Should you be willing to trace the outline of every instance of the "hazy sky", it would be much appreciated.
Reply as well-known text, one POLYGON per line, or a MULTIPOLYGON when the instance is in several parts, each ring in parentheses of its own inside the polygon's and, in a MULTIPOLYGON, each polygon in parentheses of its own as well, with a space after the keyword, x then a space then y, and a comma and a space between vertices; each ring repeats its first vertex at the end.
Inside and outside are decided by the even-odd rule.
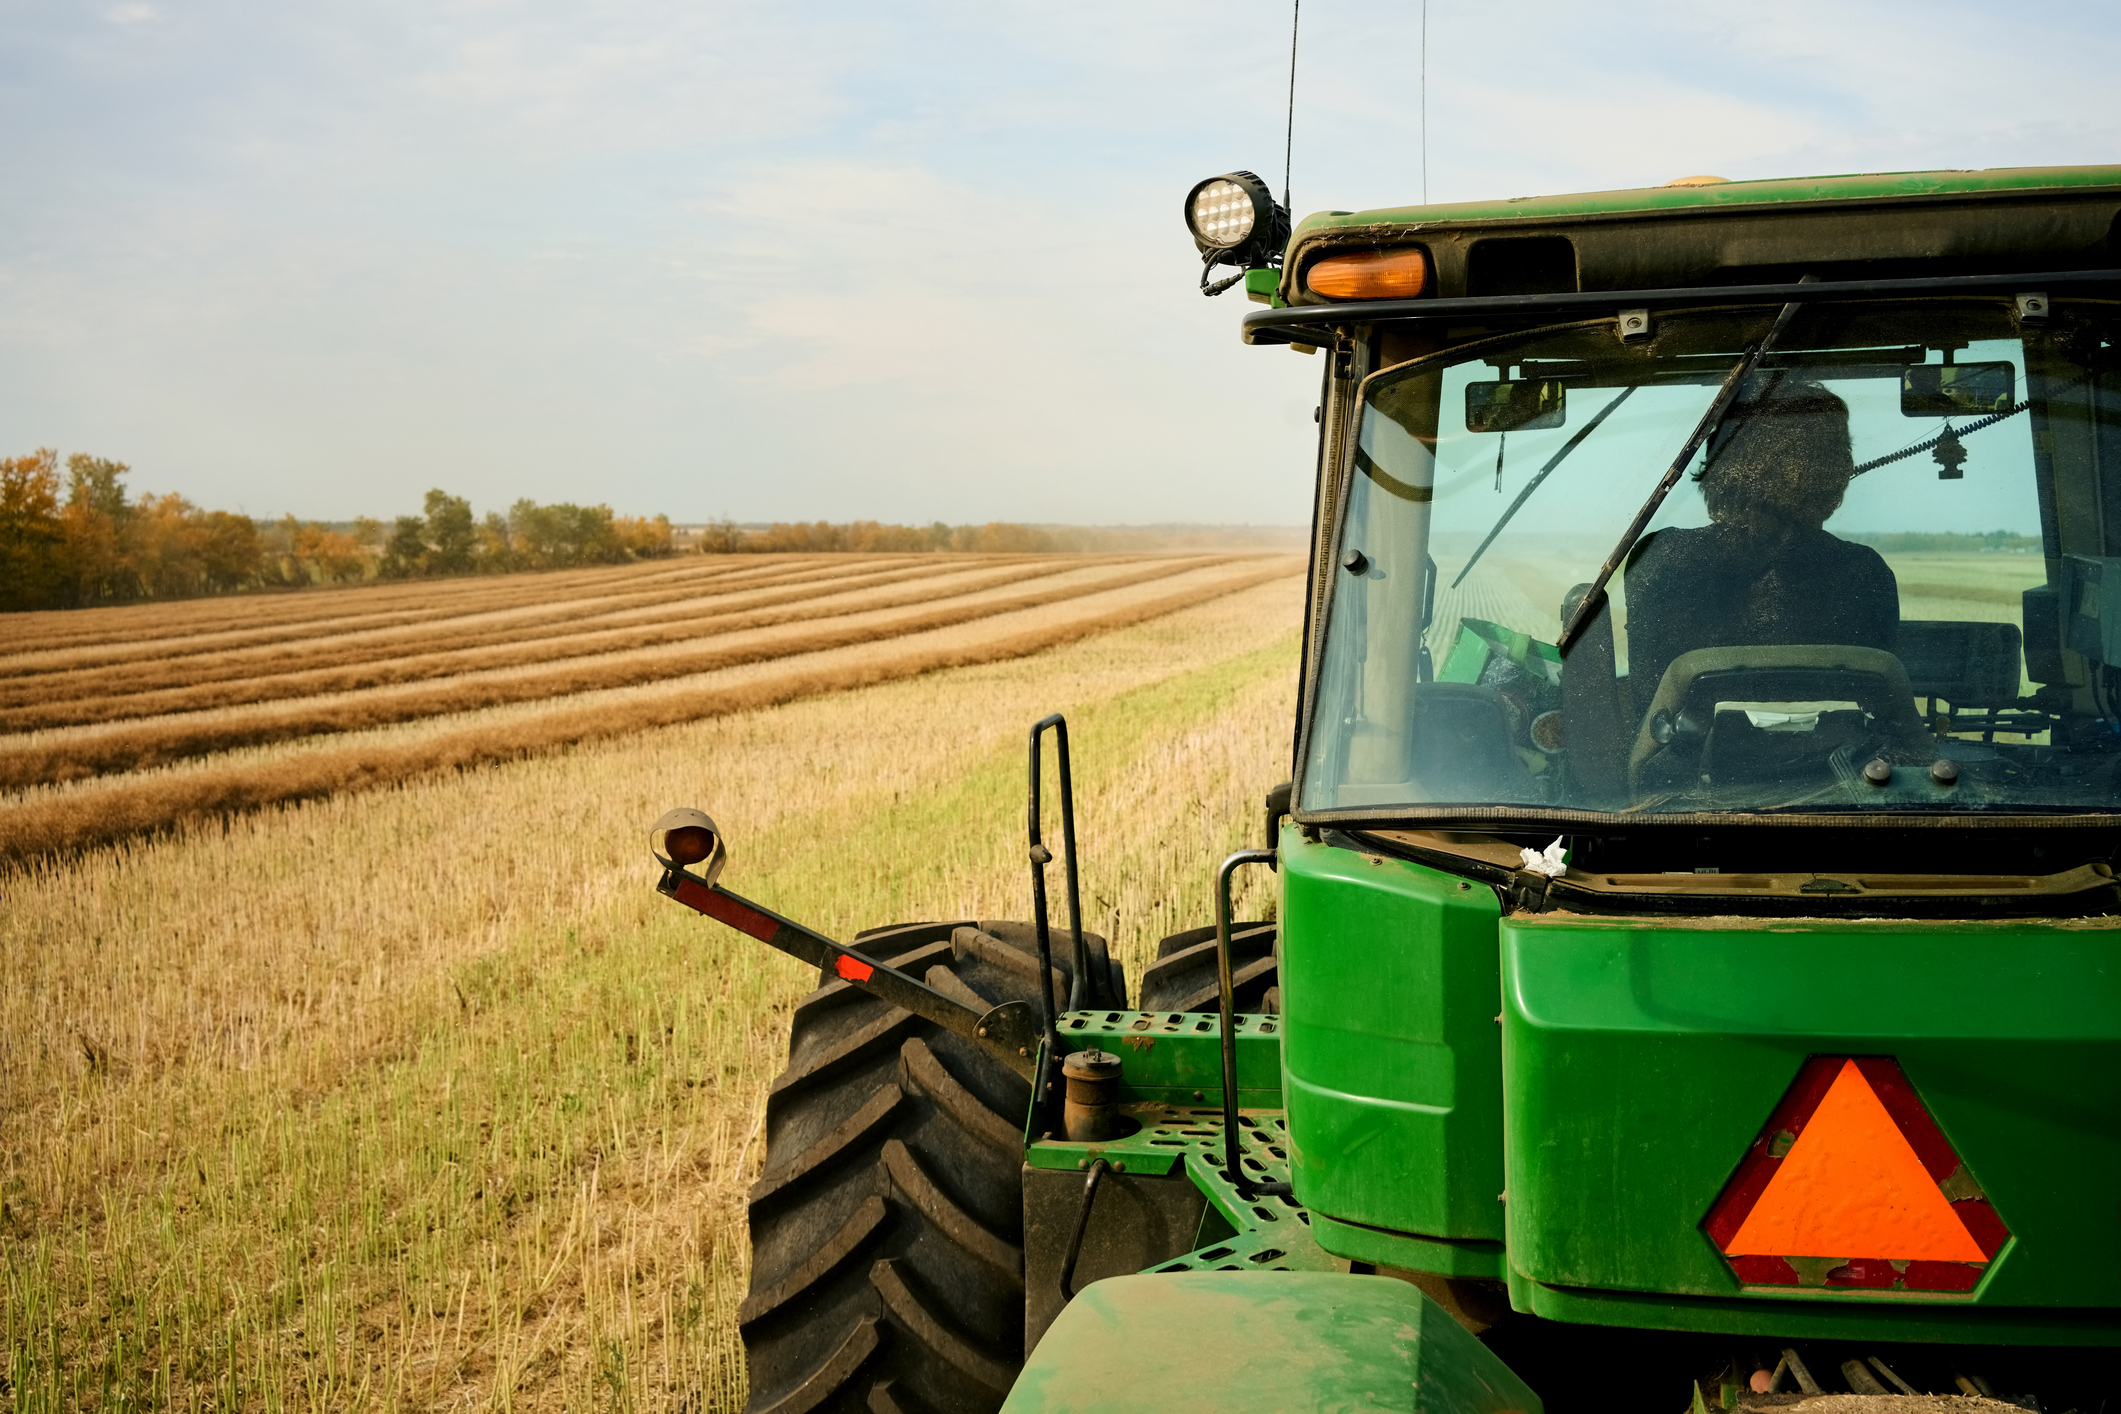
MULTIPOLYGON (((1179 206, 1193 180, 1239 166, 1281 181, 1290 10, 1277 2, 774 4, 511 0, 0 2, 0 451, 88 451, 130 462, 135 489, 178 490, 208 506, 325 518, 405 512, 436 484, 492 509, 524 495, 678 518, 1296 522, 1307 516, 1318 359, 1237 343, 1241 294, 1203 301, 1179 206)), ((1652 184, 1669 178, 2121 161, 2121 10, 2092 4, 1493 4, 1432 0, 1428 22, 1428 196, 1437 201, 1652 184)), ((1309 0, 1299 61, 1293 183, 1297 211, 1406 203, 1422 197, 1420 4, 1309 0)))

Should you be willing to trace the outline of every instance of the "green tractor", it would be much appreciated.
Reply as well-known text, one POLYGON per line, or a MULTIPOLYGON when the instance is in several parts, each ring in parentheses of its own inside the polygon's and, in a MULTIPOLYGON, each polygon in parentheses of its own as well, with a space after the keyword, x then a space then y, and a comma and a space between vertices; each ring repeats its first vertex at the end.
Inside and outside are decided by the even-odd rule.
POLYGON ((666 895, 821 968, 768 1101, 766 1168, 751 1196, 752 1286, 741 1312, 753 1411, 1421 1409, 1433 1413, 1792 1406, 1825 1393, 2097 1409, 2121 1332, 2121 931, 2121 166, 1725 182, 1289 218, 1258 178, 1238 172, 1196 185, 1185 208, 1204 270, 1253 299, 1242 337, 1316 356, 1323 379, 1310 583, 1292 783, 1267 794, 1265 846, 1222 862, 1216 925, 1166 940, 1132 996, 1103 939, 1080 931, 1064 723, 1049 717, 1030 737, 1030 922, 916 923, 836 942, 722 888, 723 845, 706 815, 676 810, 652 834, 666 895), (1069 926, 1049 925, 1040 766, 1047 731, 1056 743, 1069 926), (1279 871, 1275 921, 1232 923, 1229 880, 1249 866, 1279 871))

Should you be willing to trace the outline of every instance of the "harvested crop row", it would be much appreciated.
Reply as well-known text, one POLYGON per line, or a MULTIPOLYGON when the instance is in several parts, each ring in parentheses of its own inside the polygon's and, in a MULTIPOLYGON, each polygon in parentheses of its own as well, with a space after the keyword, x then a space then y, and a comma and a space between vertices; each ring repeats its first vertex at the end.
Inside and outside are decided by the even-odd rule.
POLYGON ((876 596, 860 591, 910 577, 905 573, 867 577, 858 588, 851 582, 760 597, 758 603, 724 611, 587 631, 560 628, 544 636, 486 632, 475 637, 485 646, 406 655, 364 649, 324 658, 324 666, 260 675, 257 666, 229 670, 219 680, 81 701, 64 698, 0 711, 0 731, 19 732, 129 720, 397 686, 464 674, 522 668, 711 638, 732 633, 956 599, 1076 569, 1082 565, 1058 562, 1023 570, 1014 566, 946 586, 934 584, 935 574, 916 575, 916 587, 876 596))
POLYGON ((135 634, 115 636, 105 642, 12 655, 0 661, 1 671, 42 671, 214 651, 240 646, 329 637, 381 627, 486 615, 655 592, 655 585, 668 582, 766 584, 849 570, 839 566, 819 566, 815 559, 805 563, 751 566, 704 562, 650 576, 626 576, 621 582, 588 582, 556 587, 542 582, 543 576, 509 576, 500 581, 457 581, 428 586, 430 593, 379 612, 317 616, 254 625, 246 612, 143 638, 135 634))
MULTIPOLYGON (((0 689, 0 731, 24 731, 342 690, 464 671, 675 641, 723 630, 723 621, 786 604, 806 604, 912 580, 925 582, 966 572, 973 567, 926 563, 861 575, 760 589, 691 585, 651 595, 625 597, 625 607, 584 614, 569 606, 533 616, 453 630, 445 623, 332 638, 309 645, 252 647, 136 665, 82 669, 31 677, 0 689), (287 685, 295 676, 334 671, 358 675, 364 668, 381 676, 296 688, 287 685), (479 659, 462 655, 506 648, 511 658, 479 659), (439 666, 450 654, 463 658, 453 666, 439 666)), ((1050 557, 1029 574, 1014 564, 988 573, 981 584, 1034 577, 1084 564, 1050 557)))
POLYGON ((402 624, 157 657, 144 662, 102 662, 21 676, 0 689, 0 707, 28 705, 58 698, 82 699, 195 685, 266 671, 281 672, 347 664, 414 651, 435 651, 569 634, 670 608, 714 607, 726 600, 741 600, 744 607, 819 597, 908 578, 949 574, 966 566, 926 563, 861 573, 868 566, 849 566, 834 573, 813 570, 734 582, 723 577, 678 581, 655 590, 572 600, 540 600, 526 608, 481 611, 402 624))
POLYGON ((280 760, 131 783, 0 808, 0 858, 24 859, 116 841, 177 823, 296 800, 388 785, 438 770, 473 767, 598 739, 956 668, 1016 658, 1126 627, 1291 575, 1285 560, 1267 568, 1097 614, 968 644, 927 646, 857 665, 799 670, 717 690, 660 694, 630 702, 560 709, 511 722, 480 724, 393 743, 370 743, 280 760))
MULTIPOLYGON (((395 607, 432 603, 436 598, 520 592, 524 584, 534 582, 546 593, 570 593, 584 586, 638 582, 701 568, 697 558, 690 565, 664 560, 638 564, 493 577, 484 576, 412 581, 376 581, 354 586, 203 598, 82 610, 39 611, 10 616, 10 640, 28 649, 43 650, 177 635, 236 621, 260 627, 386 611, 395 607)), ((764 567, 741 565, 724 556, 722 567, 731 572, 764 567)))
POLYGON ((715 578, 786 571, 790 566, 743 565, 697 560, 679 567, 661 566, 655 575, 607 571, 595 576, 524 575, 419 582, 420 594, 398 584, 369 586, 360 591, 317 591, 185 601, 192 616, 178 623, 135 623, 128 608, 73 611, 77 631, 64 637, 10 634, 9 652, 0 667, 12 671, 46 664, 109 661, 151 653, 189 652, 243 638, 259 642, 354 630, 371 625, 477 612, 521 602, 563 602, 597 593, 621 593, 675 577, 715 578))
POLYGON ((317 620, 271 628, 234 627, 180 637, 142 641, 129 638, 113 644, 0 658, 0 672, 27 675, 201 655, 252 646, 264 646, 346 637, 393 628, 477 618, 543 621, 593 607, 607 612, 631 602, 663 602, 668 588, 691 586, 695 592, 732 592, 856 573, 874 560, 819 566, 814 559, 803 564, 762 567, 717 565, 689 570, 690 577, 664 576, 677 582, 662 589, 636 589, 628 593, 582 593, 556 598, 538 586, 516 585, 481 600, 458 595, 430 595, 418 610, 317 620))
POLYGON ((225 626, 281 626, 320 619, 348 617, 430 604, 439 600, 519 595, 527 590, 566 597, 603 588, 621 590, 674 575, 703 573, 761 574, 835 558, 817 554, 796 555, 681 555, 652 561, 561 570, 403 580, 375 580, 348 586, 321 587, 15 615, 24 641, 57 646, 187 634, 225 626))
POLYGON ((1175 561, 1084 584, 936 609, 878 623, 873 620, 686 653, 578 663, 503 677, 451 682, 424 689, 363 694, 331 704, 264 711, 237 711, 205 722, 184 718, 158 719, 101 733, 0 750, 0 788, 14 789, 132 771, 213 752, 359 730, 453 713, 596 690, 625 687, 937 629, 1126 587, 1207 567, 1199 561, 1175 561))

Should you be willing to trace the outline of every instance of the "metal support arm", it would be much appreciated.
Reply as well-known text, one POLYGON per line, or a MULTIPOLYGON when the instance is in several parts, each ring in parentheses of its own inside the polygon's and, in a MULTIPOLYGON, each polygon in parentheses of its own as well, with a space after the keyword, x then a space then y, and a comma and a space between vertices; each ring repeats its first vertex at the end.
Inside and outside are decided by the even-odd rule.
POLYGON ((851 984, 985 1048, 1016 1073, 1034 1080, 1042 1035, 1039 1015, 1028 1002, 1009 1002, 982 1013, 904 973, 715 885, 710 885, 681 868, 667 868, 657 890, 702 914, 722 922, 770 946, 819 967, 851 984))

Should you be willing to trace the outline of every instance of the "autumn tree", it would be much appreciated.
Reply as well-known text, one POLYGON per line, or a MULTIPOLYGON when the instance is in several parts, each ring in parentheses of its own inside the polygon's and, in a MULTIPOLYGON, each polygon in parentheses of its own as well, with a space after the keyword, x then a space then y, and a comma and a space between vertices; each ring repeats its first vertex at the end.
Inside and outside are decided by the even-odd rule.
POLYGON ((63 533, 59 518, 58 452, 50 449, 42 449, 28 456, 0 460, 0 611, 39 608, 50 605, 61 588, 63 533))
POLYGON ((632 558, 654 558, 671 554, 675 549, 673 528, 666 514, 658 514, 653 517, 614 517, 612 525, 619 549, 632 558))
POLYGON ((480 523, 478 553, 481 567, 488 572, 509 572, 523 567, 509 517, 497 511, 489 511, 480 523))
POLYGON ((67 499, 62 514, 66 574, 72 583, 71 602, 82 604, 109 602, 129 598, 140 591, 141 581, 126 542, 132 530, 132 509, 123 482, 130 469, 123 463, 76 453, 67 458, 67 499))
POLYGON ((709 522, 703 527, 695 542, 698 551, 706 554, 733 553, 743 550, 746 546, 746 534, 733 519, 723 517, 709 522))
POLYGON ((201 587, 205 593, 228 593, 256 584, 263 549, 257 526, 248 516, 217 510, 202 513, 195 526, 194 533, 199 552, 201 587))
POLYGON ((473 568, 478 539, 477 527, 469 500, 449 495, 440 489, 432 489, 425 496, 424 540, 428 549, 427 566, 429 572, 441 574, 463 573, 473 568))
POLYGON ((425 524, 420 516, 399 516, 394 519, 392 530, 379 563, 379 570, 385 577, 400 578, 426 573, 429 553, 425 538, 425 524))

